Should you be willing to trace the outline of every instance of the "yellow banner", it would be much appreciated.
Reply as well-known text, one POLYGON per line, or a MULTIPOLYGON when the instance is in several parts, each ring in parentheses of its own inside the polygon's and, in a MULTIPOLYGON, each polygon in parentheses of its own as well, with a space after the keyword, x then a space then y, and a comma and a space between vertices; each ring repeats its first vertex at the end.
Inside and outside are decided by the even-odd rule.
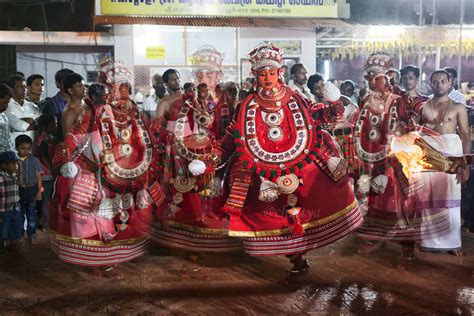
POLYGON ((166 50, 165 46, 148 46, 150 47, 146 47, 146 59, 155 60, 165 60, 166 58, 166 50))
POLYGON ((337 0, 101 0, 100 15, 148 16, 208 16, 231 17, 278 17, 323 18, 338 18, 337 0))

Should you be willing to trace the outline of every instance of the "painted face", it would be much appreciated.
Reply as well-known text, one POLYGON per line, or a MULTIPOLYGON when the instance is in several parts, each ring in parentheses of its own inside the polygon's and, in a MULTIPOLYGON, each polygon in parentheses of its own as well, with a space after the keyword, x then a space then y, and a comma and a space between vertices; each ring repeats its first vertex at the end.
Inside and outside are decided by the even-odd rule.
POLYGON ((214 71, 200 71, 196 73, 196 79, 198 84, 202 83, 206 83, 211 91, 213 91, 214 90, 218 83, 218 72, 214 71))
POLYGON ((279 75, 279 73, 278 69, 274 68, 263 68, 265 69, 258 70, 257 73, 257 79, 259 87, 263 87, 265 89, 271 89, 277 86, 279 75))
POLYGON ((364 76, 364 78, 368 81, 369 87, 369 89, 373 91, 380 92, 384 91, 385 87, 387 86, 388 82, 389 79, 384 75, 382 74, 378 74, 370 73, 364 76))
POLYGON ((406 91, 410 91, 415 90, 418 82, 418 79, 412 71, 408 71, 408 72, 404 74, 401 78, 401 82, 403 87, 406 91))

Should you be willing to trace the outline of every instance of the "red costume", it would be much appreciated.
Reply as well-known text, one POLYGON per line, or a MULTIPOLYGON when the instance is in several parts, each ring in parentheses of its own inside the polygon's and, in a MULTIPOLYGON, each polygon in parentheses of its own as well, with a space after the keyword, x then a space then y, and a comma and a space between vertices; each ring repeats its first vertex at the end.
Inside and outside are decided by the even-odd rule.
POLYGON ((359 116, 355 126, 354 139, 356 152, 363 164, 362 170, 357 185, 360 193, 369 194, 368 203, 368 212, 364 217, 364 226, 357 232, 366 239, 391 239, 404 241, 417 240, 440 234, 449 228, 449 221, 444 210, 440 209, 432 209, 429 217, 425 215, 419 207, 421 196, 420 192, 425 189, 419 177, 406 177, 398 160, 394 157, 389 155, 393 138, 405 132, 407 124, 401 125, 402 121, 408 121, 417 110, 419 104, 412 102, 404 105, 402 97, 396 95, 391 92, 385 73, 390 65, 390 58, 382 53, 374 53, 368 59, 366 63, 367 76, 373 92, 363 99, 359 116))
POLYGON ((168 176, 163 179, 163 184, 171 201, 169 207, 159 214, 158 221, 154 226, 153 235, 156 242, 161 245, 179 249, 189 252, 201 252, 220 253, 241 251, 241 241, 228 237, 228 219, 220 210, 224 202, 221 182, 228 165, 223 165, 216 171, 197 178, 193 177, 187 165, 196 159, 205 160, 210 159, 211 154, 218 143, 219 123, 216 112, 220 109, 214 101, 206 100, 200 104, 192 93, 181 97, 173 106, 173 110, 166 114, 167 120, 166 130, 161 133, 167 143, 167 151, 166 156, 168 176))
POLYGON ((406 120, 412 117, 420 117, 421 113, 421 109, 424 103, 429 100, 429 97, 427 96, 422 95, 418 94, 414 97, 410 96, 404 91, 399 91, 398 95, 399 94, 401 98, 401 102, 403 111, 403 114, 404 112, 406 117, 405 120, 406 120))
POLYGON ((56 151, 53 163, 61 165, 61 173, 58 177, 50 218, 50 227, 53 232, 51 237, 53 249, 61 260, 78 265, 110 267, 133 259, 145 253, 153 211, 161 205, 165 197, 157 180, 162 173, 158 158, 157 145, 154 141, 154 135, 150 135, 148 122, 141 119, 136 105, 127 99, 114 102, 110 105, 89 104, 91 109, 66 133, 64 142, 56 151))
MULTIPOLYGON (((230 193, 223 210, 230 215, 229 236, 244 238, 245 251, 252 256, 295 255, 330 244, 352 232, 362 224, 362 218, 348 178, 344 177, 346 166, 332 137, 321 129, 321 120, 329 113, 321 104, 315 105, 287 87, 281 77, 282 53, 272 45, 263 44, 251 52, 249 56, 258 79, 256 91, 244 99, 223 141, 219 157, 224 160, 235 151, 237 157, 232 166, 230 176, 230 193)), ((291 261, 295 264, 294 271, 299 273, 308 267, 306 261, 291 261)))

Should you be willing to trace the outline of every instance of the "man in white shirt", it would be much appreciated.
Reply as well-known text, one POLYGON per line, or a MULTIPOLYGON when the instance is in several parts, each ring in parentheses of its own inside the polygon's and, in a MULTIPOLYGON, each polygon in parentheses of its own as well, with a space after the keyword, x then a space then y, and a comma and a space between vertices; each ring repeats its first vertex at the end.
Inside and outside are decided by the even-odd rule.
POLYGON ((24 78, 19 75, 13 75, 8 79, 7 84, 12 90, 12 97, 8 105, 8 109, 4 112, 8 118, 11 131, 12 141, 14 141, 16 137, 22 134, 26 134, 34 140, 35 135, 34 131, 38 128, 35 120, 42 114, 38 106, 33 103, 26 100, 26 83, 24 78))
POLYGON ((155 118, 156 110, 161 100, 166 94, 166 88, 161 75, 155 74, 152 79, 152 84, 154 89, 154 93, 149 96, 145 101, 142 106, 142 110, 147 116, 151 118, 155 118))
POLYGON ((293 65, 290 70, 291 77, 293 80, 289 83, 289 87, 294 90, 300 93, 308 98, 312 101, 314 101, 314 98, 310 91, 306 86, 307 80, 307 70, 303 64, 299 63, 298 63, 294 65, 293 65))
POLYGON ((444 70, 447 71, 450 77, 451 81, 451 88, 448 94, 449 98, 457 103, 460 103, 466 106, 467 105, 466 100, 463 94, 456 89, 458 88, 457 81, 457 71, 453 68, 449 67, 445 67, 444 70))

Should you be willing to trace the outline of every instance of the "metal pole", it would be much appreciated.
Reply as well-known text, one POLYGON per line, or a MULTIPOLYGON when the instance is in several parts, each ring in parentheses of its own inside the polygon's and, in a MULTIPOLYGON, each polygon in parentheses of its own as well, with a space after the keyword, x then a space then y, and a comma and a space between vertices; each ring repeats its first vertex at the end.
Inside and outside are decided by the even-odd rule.
POLYGON ((418 66, 420 69, 421 73, 423 73, 422 68, 422 45, 421 43, 423 35, 422 36, 423 30, 422 31, 423 20, 423 0, 420 0, 419 3, 419 41, 418 46, 419 44, 418 51, 418 66))
POLYGON ((460 18, 459 35, 458 54, 457 67, 458 77, 459 87, 460 89, 460 85, 462 76, 461 62, 462 54, 462 32, 464 20, 464 7, 465 1, 463 0, 459 0, 461 1, 460 6, 460 18))

